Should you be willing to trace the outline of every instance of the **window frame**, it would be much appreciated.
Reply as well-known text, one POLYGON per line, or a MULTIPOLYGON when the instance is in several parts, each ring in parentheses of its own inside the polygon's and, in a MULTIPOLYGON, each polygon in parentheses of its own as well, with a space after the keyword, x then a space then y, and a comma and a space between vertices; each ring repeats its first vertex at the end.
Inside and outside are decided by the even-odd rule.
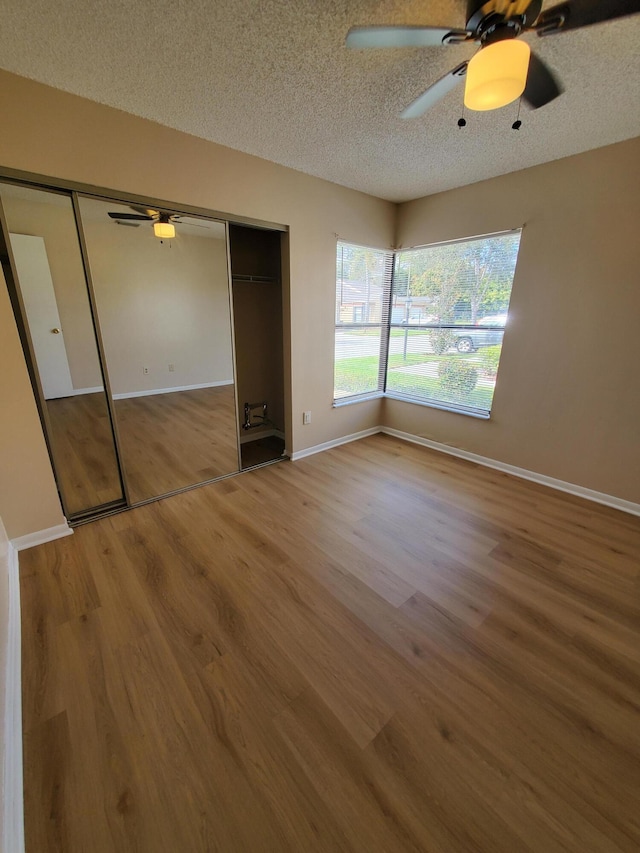
MULTIPOLYGON (((387 388, 388 379, 390 338, 393 329, 405 330, 405 343, 409 331, 413 329, 424 331, 435 330, 477 330, 477 325, 470 323, 404 323, 392 320, 392 305, 395 294, 394 289, 397 278, 397 269, 403 254, 462 243, 467 244, 486 239, 518 234, 518 244, 506 311, 508 315, 517 269, 523 226, 505 230, 400 249, 378 249, 362 246, 338 237, 336 245, 336 260, 339 245, 378 251, 391 256, 391 274, 385 276, 383 294, 381 324, 359 323, 335 323, 335 331, 346 328, 380 328, 380 346, 378 368, 378 388, 373 391, 335 397, 335 380, 334 389, 333 408, 377 398, 385 397, 482 419, 490 419, 495 389, 494 385, 489 409, 413 395, 387 388)), ((495 331, 505 333, 506 321, 504 325, 487 325, 482 328, 488 332, 495 331)), ((334 378, 336 363, 334 334, 334 378)), ((337 297, 338 279, 336 274, 336 301, 337 297)))
MULTIPOLYGON (((389 315, 395 259, 395 249, 383 249, 351 242, 338 238, 336 242, 336 267, 337 265, 337 254, 340 246, 380 253, 384 258, 383 275, 381 299, 381 316, 379 322, 337 322, 337 315, 334 319, 334 382, 333 407, 335 408, 384 396, 384 385, 386 378, 386 368, 388 355, 389 335, 389 315), (380 329, 380 343, 378 354, 377 385, 375 389, 339 397, 335 397, 335 368, 336 364, 335 351, 335 333, 347 329, 380 329)), ((338 303, 338 277, 336 272, 336 307, 338 303)), ((344 274, 340 279, 344 286, 344 274)))

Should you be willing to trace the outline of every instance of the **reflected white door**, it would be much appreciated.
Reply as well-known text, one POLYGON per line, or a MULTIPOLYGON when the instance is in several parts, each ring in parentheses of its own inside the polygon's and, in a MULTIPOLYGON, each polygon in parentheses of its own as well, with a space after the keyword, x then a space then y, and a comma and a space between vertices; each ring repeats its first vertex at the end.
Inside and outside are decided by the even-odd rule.
POLYGON ((25 308, 41 383, 45 399, 50 399, 69 396, 74 392, 47 254, 43 237, 11 233, 10 238, 18 276, 18 283, 25 308))

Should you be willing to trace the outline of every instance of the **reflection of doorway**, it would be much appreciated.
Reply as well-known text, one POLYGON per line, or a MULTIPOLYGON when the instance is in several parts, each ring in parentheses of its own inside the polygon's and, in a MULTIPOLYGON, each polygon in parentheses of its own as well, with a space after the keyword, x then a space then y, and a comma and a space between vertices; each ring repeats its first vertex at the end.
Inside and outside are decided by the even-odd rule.
POLYGON ((74 392, 53 283, 43 237, 18 234, 10 234, 11 244, 18 275, 20 289, 26 313, 44 396, 46 400, 69 396, 74 392))

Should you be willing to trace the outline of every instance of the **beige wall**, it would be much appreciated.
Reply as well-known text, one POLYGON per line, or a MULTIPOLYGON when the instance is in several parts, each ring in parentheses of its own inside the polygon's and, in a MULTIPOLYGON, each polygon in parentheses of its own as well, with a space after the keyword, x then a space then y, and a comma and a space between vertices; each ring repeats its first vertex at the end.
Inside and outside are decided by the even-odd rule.
POLYGON ((390 400, 384 401, 383 418, 386 425, 627 500, 640 502, 640 243, 640 138, 401 205, 398 212, 397 241, 404 247, 492 232, 524 225, 491 420, 486 421, 390 400))
POLYGON ((0 273, 0 345, 2 349, 3 368, 0 372, 0 516, 3 520, 9 537, 14 538, 63 523, 64 521, 32 391, 4 279, 0 273))
MULTIPOLYGON (((0 165, 8 167, 180 203, 288 225, 290 250, 291 372, 292 443, 288 449, 295 451, 379 424, 379 402, 332 409, 334 332, 333 328, 336 234, 353 242, 386 247, 394 241, 395 205, 170 129, 0 71, 0 109, 3 116, 3 131, 0 137, 0 165), (312 410, 312 425, 302 427, 302 411, 312 410)), ((33 451, 43 441, 40 435, 17 436, 17 454, 25 456, 41 483, 38 501, 51 502, 55 497, 49 464, 33 451)), ((44 522, 28 501, 13 506, 13 518, 4 517, 10 536, 59 523, 59 510, 44 522)), ((19 398, 31 396, 22 362, 13 363, 11 379, 19 398)), ((0 484, 0 508, 18 488, 19 467, 0 484)), ((4 430, 9 406, 0 413, 0 431, 4 430)), ((10 314, 3 322, 14 322, 10 314)), ((9 310, 4 301, 0 310, 9 310)))
POLYGON ((220 238, 196 237, 180 233, 174 241, 161 243, 150 227, 136 229, 117 226, 106 218, 106 205, 103 219, 83 218, 91 271, 112 392, 116 395, 193 385, 233 382, 233 371, 226 245, 223 225, 219 225, 220 238), (169 364, 173 364, 175 371, 169 372, 169 364))
MULTIPOLYGON (((8 627, 9 617, 9 543, 2 519, 0 516, 0 728, 4 735, 0 741, 0 766, 4 771, 5 763, 6 746, 4 734, 6 732, 6 704, 7 670, 8 627)), ((4 811, 5 797, 5 778, 0 783, 0 833, 2 833, 6 816, 4 811)))

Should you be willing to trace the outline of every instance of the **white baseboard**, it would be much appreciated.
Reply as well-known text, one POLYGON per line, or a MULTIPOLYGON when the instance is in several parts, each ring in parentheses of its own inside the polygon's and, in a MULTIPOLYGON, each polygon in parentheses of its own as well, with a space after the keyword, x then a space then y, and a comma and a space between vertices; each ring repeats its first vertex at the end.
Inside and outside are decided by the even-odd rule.
POLYGON ((9 542, 8 549, 8 607, 7 670, 5 689, 3 796, 2 850, 8 853, 24 853, 25 847, 24 822, 21 685, 21 629, 18 554, 15 548, 9 542))
POLYGON ((640 517, 640 504, 541 474, 438 442, 385 426, 379 426, 307 448, 290 455, 293 462, 319 452, 378 433, 382 433, 441 452, 533 482, 635 515, 640 517))
POLYGON ((412 434, 387 427, 381 427, 379 431, 386 434, 460 458, 527 480, 604 505, 623 511, 630 514, 640 516, 640 504, 636 503, 590 489, 508 464, 486 457, 412 434))
POLYGON ((152 389, 140 391, 113 394, 113 398, 117 400, 171 393, 183 391, 195 390, 214 387, 224 386, 233 384, 233 379, 227 379, 208 383, 196 384, 164 388, 152 389))
POLYGON ((16 551, 20 551, 60 538, 73 534, 73 531, 66 521, 64 523, 45 529, 31 533, 12 539, 10 543, 16 551))
POLYGON ((320 444, 294 452, 291 456, 292 461, 296 461, 323 451, 381 432, 382 428, 378 426, 371 428, 348 435, 320 444))

